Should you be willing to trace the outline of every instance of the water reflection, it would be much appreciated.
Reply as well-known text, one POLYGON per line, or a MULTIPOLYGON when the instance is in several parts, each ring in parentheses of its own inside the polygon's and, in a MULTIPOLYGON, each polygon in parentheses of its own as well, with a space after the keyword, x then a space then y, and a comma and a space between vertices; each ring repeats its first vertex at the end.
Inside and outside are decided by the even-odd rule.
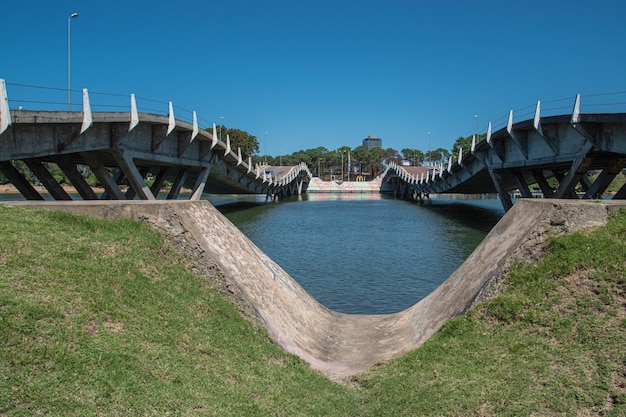
POLYGON ((347 313, 372 314, 396 312, 409 307, 431 292, 460 265, 504 213, 497 199, 480 202, 439 198, 423 205, 390 198, 382 194, 359 194, 311 194, 277 203, 240 206, 247 208, 241 210, 219 207, 250 239, 283 268, 320 302, 331 309, 347 313))
MULTIPOLYGON (((373 314, 396 312, 409 307, 430 293, 463 262, 505 212, 496 198, 462 200, 438 196, 422 204, 399 200, 377 193, 316 194, 312 193, 279 202, 268 201, 264 195, 209 195, 205 197, 223 213, 269 256, 280 265, 314 297, 328 308, 346 313, 373 314)), ((0 200, 24 200, 20 195, 0 195, 0 200)))

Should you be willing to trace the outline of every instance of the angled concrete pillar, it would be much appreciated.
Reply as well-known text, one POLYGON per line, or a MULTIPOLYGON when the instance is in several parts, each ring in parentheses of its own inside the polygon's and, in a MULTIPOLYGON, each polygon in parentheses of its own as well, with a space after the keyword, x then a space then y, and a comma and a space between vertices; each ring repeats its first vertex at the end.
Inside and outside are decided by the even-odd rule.
MULTIPOLYGON (((125 194, 125 198, 128 200, 133 200, 136 195, 136 193, 134 187, 130 186, 127 190, 125 194)), ((145 167, 143 167, 138 169, 141 178, 144 179, 149 171, 149 168, 145 167)))
POLYGON ((72 162, 70 158, 66 156, 62 156, 54 160, 61 169, 79 194, 84 200, 96 200, 99 198, 86 181, 81 172, 79 172, 74 162, 72 162))
POLYGON ((156 200, 150 189, 145 182, 134 162, 132 156, 118 147, 111 148, 111 153, 116 161, 116 162, 126 177, 130 185, 135 191, 140 200, 156 200))
POLYGON ((50 194, 55 200, 63 200, 68 201, 72 199, 44 165, 41 160, 29 159, 31 160, 24 160, 27 166, 44 186, 50 194))
POLYGON ((105 194, 100 197, 106 199, 112 199, 121 200, 125 198, 114 178, 110 175, 106 168, 101 161, 96 158, 90 153, 86 152, 80 154, 105 190, 105 194))
POLYGON ((523 198, 532 198, 532 193, 529 189, 524 178, 523 172, 517 171, 514 174, 517 186, 520 193, 523 198))
POLYGON ((626 182, 620 189, 613 197, 612 199, 617 200, 626 199, 626 182))
POLYGON ((8 161, 0 161, 0 170, 27 200, 44 200, 43 196, 40 195, 35 189, 12 164, 8 161))
POLYGON ((615 177, 619 174, 626 164, 626 158, 621 158, 610 162, 607 167, 602 170, 600 174, 593 183, 586 191, 584 198, 596 198, 604 193, 615 177))
POLYGON ((582 157, 572 162, 572 164, 567 174, 560 183, 559 188, 555 196, 557 198, 573 198, 576 196, 575 191, 575 187, 581 180, 582 176, 586 174, 588 168, 592 162, 592 158, 586 158, 582 157))
POLYGON ((540 170, 531 170, 531 174, 532 173, 543 194, 544 198, 554 198, 554 191, 550 186, 542 171, 540 170))
POLYGON ((150 189, 155 198, 159 196, 158 195, 165 181, 167 173, 168 173, 168 168, 164 167, 162 167, 159 171, 155 178, 155 179, 150 189))
POLYGON ((184 167, 179 170, 179 171, 169 192, 167 198, 168 200, 172 199, 174 200, 178 198, 183 184, 184 184, 187 174, 188 168, 184 167))
POLYGON ((203 167, 198 175, 191 195, 189 200, 199 200, 201 197, 205 187, 208 177, 210 173, 210 166, 206 167, 203 167))
POLYGON ((507 211, 513 207, 513 203, 507 191, 503 186, 500 174, 490 168, 488 170, 489 174, 498 193, 499 198, 503 206, 505 211, 507 211))

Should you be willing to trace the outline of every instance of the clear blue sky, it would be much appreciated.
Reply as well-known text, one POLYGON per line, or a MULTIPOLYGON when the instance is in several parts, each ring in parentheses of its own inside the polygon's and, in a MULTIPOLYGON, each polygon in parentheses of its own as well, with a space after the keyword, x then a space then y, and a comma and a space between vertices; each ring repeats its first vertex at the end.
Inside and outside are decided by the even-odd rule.
MULTIPOLYGON (((71 23, 72 89, 135 95, 166 102, 198 112, 202 128, 213 122, 247 131, 259 138, 261 153, 276 155, 319 146, 332 150, 342 146, 358 147, 369 134, 382 138, 384 147, 421 149, 450 148, 457 137, 475 133, 477 124, 484 134, 489 121, 501 120, 510 111, 546 101, 572 97, 563 113, 570 113, 575 95, 626 91, 626 3, 622 0, 523 1, 333 0, 122 1, 33 0, 29 1, 6 0, 1 5, 2 46, 0 52, 0 77, 11 83, 67 88, 67 19, 72 12, 80 13, 71 23)), ((9 96, 23 93, 9 84, 9 96)))

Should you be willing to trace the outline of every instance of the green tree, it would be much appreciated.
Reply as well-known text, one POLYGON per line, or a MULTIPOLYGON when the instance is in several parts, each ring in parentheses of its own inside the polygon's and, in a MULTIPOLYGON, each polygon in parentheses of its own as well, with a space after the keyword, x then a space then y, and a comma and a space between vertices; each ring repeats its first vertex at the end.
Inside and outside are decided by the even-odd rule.
POLYGON ((373 178, 378 175, 382 172, 382 162, 386 155, 386 151, 384 149, 377 147, 373 147, 368 150, 367 155, 368 161, 371 168, 372 179, 373 178))
POLYGON ((459 150, 462 149, 464 154, 465 153, 467 152, 471 149, 472 137, 473 136, 463 137, 460 136, 453 145, 451 152, 452 155, 454 155, 455 161, 459 154, 459 150))
POLYGON ((398 151, 392 148, 388 148, 384 150, 384 154, 383 158, 384 158, 386 164, 393 162, 398 163, 396 164, 401 164, 402 160, 402 157, 398 151))
POLYGON ((364 165, 367 165, 367 156, 368 148, 364 144, 353 149, 351 155, 351 161, 352 167, 356 167, 358 172, 364 172, 364 165))
POLYGON ((225 134, 229 136, 231 145, 231 148, 235 151, 239 148, 241 148, 243 158, 247 159, 248 157, 258 153, 259 151, 259 144, 257 138, 247 132, 234 128, 229 128, 225 130, 225 134))
MULTIPOLYGON (((454 144, 450 154, 455 158, 458 158, 459 151, 462 147, 463 154, 470 152, 473 139, 474 135, 472 135, 465 137, 459 137, 454 144)), ((486 134, 482 134, 477 137, 476 141, 477 143, 482 140, 486 140, 486 134)))
POLYGON ((417 149, 405 148, 400 151, 404 160, 410 161, 414 166, 419 166, 421 162, 425 161, 425 157, 423 152, 417 149))
POLYGON ((450 156, 450 152, 447 150, 443 148, 439 148, 435 150, 436 153, 439 157, 437 161, 441 163, 446 163, 448 160, 450 156))

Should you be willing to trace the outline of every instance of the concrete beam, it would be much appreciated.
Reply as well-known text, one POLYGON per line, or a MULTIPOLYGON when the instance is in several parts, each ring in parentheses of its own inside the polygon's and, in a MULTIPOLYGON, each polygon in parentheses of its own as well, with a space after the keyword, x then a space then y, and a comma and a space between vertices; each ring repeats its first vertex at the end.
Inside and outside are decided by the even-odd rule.
POLYGON ((131 155, 118 146, 111 148, 111 153, 116 162, 137 194, 141 200, 154 200, 155 198, 150 189, 145 182, 141 174, 135 164, 131 155))
POLYGON ((12 165, 10 161, 0 161, 0 170, 27 200, 44 200, 44 199, 23 175, 12 165))
POLYGON ((205 187, 206 186, 206 182, 210 173, 210 167, 202 168, 197 178, 190 197, 190 200, 200 200, 205 187))
POLYGON ((69 157, 65 155, 60 155, 55 161, 72 184, 81 197, 85 200, 96 200, 99 198, 86 181, 81 172, 78 171, 75 163, 73 163, 69 157))
POLYGON ((107 199, 113 199, 122 200, 125 198, 118 185, 101 161, 94 157, 91 153, 85 152, 80 155, 89 167, 105 190, 106 196, 107 199))
POLYGON ((28 160, 24 160, 27 166, 44 186, 50 194, 55 200, 62 200, 71 201, 72 199, 44 165, 41 160, 35 159, 28 160))
POLYGON ((188 169, 185 167, 179 170, 175 179, 168 194, 167 199, 170 200, 174 200, 178 199, 182 185, 184 184, 187 174, 188 169))

